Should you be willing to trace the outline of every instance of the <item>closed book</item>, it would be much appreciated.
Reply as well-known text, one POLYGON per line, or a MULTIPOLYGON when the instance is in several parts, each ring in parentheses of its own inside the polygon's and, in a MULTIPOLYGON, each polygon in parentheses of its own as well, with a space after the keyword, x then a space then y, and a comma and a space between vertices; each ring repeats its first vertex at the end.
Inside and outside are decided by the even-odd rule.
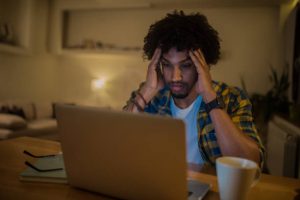
POLYGON ((34 164, 36 168, 45 170, 49 169, 53 169, 62 168, 61 170, 49 171, 38 171, 30 167, 27 167, 24 171, 20 173, 19 177, 21 181, 33 181, 40 182, 61 183, 67 183, 67 178, 62 154, 58 154, 58 155, 50 157, 38 158, 34 164))

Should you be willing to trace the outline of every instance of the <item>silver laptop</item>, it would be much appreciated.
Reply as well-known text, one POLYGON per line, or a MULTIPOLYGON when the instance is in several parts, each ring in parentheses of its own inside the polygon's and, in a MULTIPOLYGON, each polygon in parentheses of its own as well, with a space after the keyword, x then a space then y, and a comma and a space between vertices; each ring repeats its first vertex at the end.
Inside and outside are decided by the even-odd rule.
POLYGON ((57 105, 56 110, 58 125, 68 182, 72 186, 100 193, 104 195, 124 199, 200 199, 206 194, 209 189, 209 185, 195 181, 187 181, 187 166, 185 154, 185 130, 184 123, 179 120, 167 117, 163 117, 146 114, 137 114, 101 109, 100 108, 66 105, 57 105))

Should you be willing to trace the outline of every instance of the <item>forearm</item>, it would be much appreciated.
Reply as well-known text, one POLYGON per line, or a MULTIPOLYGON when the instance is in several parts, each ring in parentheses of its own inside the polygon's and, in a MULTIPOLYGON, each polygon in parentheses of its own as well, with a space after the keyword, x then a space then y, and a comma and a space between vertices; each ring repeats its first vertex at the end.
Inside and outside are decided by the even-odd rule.
POLYGON ((213 123, 216 132, 216 136, 223 156, 234 156, 246 158, 254 161, 260 164, 260 157, 259 148, 255 141, 248 137, 247 135, 243 134, 241 130, 237 128, 233 122, 230 117, 224 110, 218 109, 214 109, 209 113, 213 123))
POLYGON ((140 112, 137 107, 133 102, 131 102, 127 103, 127 104, 123 109, 123 111, 129 112, 138 113, 140 112))
POLYGON ((156 90, 152 90, 146 86, 144 85, 142 85, 139 89, 135 94, 135 95, 131 97, 131 98, 127 104, 123 109, 124 111, 137 113, 143 111, 149 102, 150 102, 157 92, 156 90))

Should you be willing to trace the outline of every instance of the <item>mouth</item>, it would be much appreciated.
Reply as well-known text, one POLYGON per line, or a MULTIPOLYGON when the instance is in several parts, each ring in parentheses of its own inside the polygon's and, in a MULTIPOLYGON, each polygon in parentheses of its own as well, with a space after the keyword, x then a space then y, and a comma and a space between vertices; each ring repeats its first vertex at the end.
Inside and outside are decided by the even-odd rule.
POLYGON ((184 88, 184 84, 180 83, 172 83, 171 82, 170 87, 173 92, 179 92, 183 90, 184 88))

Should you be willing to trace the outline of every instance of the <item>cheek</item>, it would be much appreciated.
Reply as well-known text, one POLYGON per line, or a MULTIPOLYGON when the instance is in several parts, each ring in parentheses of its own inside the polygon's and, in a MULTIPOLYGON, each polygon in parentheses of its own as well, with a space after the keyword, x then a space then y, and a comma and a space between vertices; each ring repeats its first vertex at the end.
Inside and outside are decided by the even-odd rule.
POLYGON ((197 73, 193 72, 191 72, 183 74, 183 81, 187 83, 191 86, 195 84, 197 82, 198 78, 198 77, 197 73))
POLYGON ((162 72, 162 76, 164 81, 166 82, 170 82, 171 80, 170 75, 169 77, 168 73, 164 72, 162 72))
POLYGON ((172 74, 171 70, 170 70, 163 68, 162 71, 163 78, 166 80, 170 79, 172 74))
POLYGON ((197 73, 196 71, 191 69, 192 70, 186 70, 182 72, 183 79, 187 81, 191 81, 197 79, 197 73))

